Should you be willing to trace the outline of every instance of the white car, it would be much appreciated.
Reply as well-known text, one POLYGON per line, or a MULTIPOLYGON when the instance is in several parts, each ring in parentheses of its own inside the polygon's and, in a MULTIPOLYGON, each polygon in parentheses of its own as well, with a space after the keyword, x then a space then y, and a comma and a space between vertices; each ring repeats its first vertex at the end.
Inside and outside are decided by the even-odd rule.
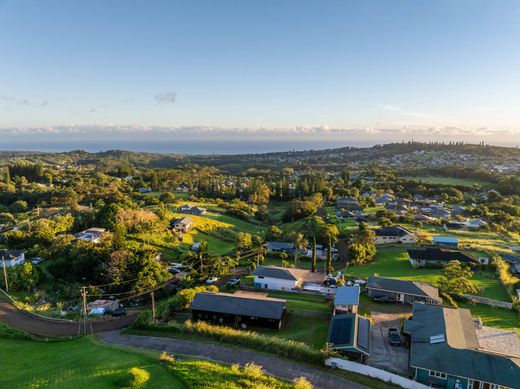
POLYGON ((207 279, 205 283, 208 284, 213 284, 218 281, 218 278, 216 277, 211 277, 207 279))

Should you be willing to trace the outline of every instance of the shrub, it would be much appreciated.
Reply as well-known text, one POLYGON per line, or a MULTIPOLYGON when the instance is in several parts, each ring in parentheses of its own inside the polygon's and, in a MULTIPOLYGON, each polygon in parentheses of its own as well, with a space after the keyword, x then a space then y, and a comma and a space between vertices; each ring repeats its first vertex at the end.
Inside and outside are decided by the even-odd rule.
POLYGON ((133 326, 139 327, 146 324, 151 322, 152 320, 152 314, 150 310, 143 310, 138 316, 134 322, 133 326))
POLYGON ((257 380, 264 375, 264 370, 263 372, 262 366, 256 365, 254 362, 250 362, 246 364, 245 365, 243 369, 245 375, 256 380, 257 380))
POLYGON ((454 299, 449 294, 445 293, 441 293, 442 297, 446 299, 451 306, 455 308, 458 308, 458 305, 454 299))
POLYGON ((137 367, 133 367, 126 372, 123 377, 121 377, 114 383, 117 385, 123 387, 137 388, 145 384, 150 378, 150 374, 145 370, 137 367))
POLYGON ((165 352, 162 352, 160 356, 160 361, 164 362, 168 364, 172 364, 175 363, 175 357, 165 352))
POLYGON ((304 377, 299 377, 294 380, 294 388, 297 389, 312 389, 313 387, 311 383, 304 377))
POLYGON ((32 339, 31 335, 25 332, 11 327, 2 323, 0 323, 0 338, 17 339, 26 340, 30 340, 32 339))

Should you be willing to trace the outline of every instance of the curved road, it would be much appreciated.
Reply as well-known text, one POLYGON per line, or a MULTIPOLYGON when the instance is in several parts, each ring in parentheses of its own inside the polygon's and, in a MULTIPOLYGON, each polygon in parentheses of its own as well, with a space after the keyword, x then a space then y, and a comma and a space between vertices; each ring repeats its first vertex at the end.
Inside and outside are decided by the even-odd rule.
MULTIPOLYGON (((0 321, 12 327, 20 329, 32 334, 45 337, 67 337, 83 335, 83 322, 67 322, 49 321, 19 310, 10 303, 0 300, 0 321)), ((100 321, 89 321, 87 325, 88 333, 95 333, 119 329, 129 326, 135 319, 138 313, 131 313, 123 317, 100 321)))
POLYGON ((180 339, 130 335, 123 335, 118 331, 100 333, 96 336, 106 343, 130 347, 163 351, 173 354, 183 355, 230 364, 237 363, 241 365, 252 362, 263 367, 267 374, 290 381, 302 376, 306 377, 316 388, 331 389, 368 389, 367 387, 350 381, 316 368, 273 356, 257 353, 253 351, 235 347, 231 347, 218 344, 192 341, 180 339))

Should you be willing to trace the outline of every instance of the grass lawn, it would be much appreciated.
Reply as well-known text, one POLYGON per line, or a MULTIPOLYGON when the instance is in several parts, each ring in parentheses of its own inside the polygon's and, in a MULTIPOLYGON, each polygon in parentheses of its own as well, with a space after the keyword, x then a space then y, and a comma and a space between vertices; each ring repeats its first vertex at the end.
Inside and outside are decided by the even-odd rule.
POLYGON ((151 375, 149 380, 142 388, 205 388, 209 387, 226 389, 253 388, 257 385, 272 388, 291 388, 291 384, 264 374, 256 376, 255 372, 245 369, 197 359, 189 358, 178 359, 172 366, 159 362, 159 352, 120 348, 101 344, 94 337, 85 337, 71 341, 45 343, 27 340, 7 339, 0 339, 0 354, 10 358, 2 358, 3 372, 0 376, 0 388, 37 388, 41 387, 86 389, 95 388, 115 388, 114 382, 133 366, 147 371, 151 375))
POLYGON ((490 184, 487 182, 475 179, 467 178, 457 178, 437 176, 415 176, 413 177, 406 177, 407 179, 411 179, 417 181, 422 181, 427 183, 448 185, 471 186, 475 184, 483 185, 490 184))
POLYGON ((511 329, 516 328, 519 335, 520 335, 520 330, 519 326, 520 322, 520 314, 515 311, 499 308, 497 308, 481 304, 474 304, 467 302, 469 303, 458 303, 459 308, 465 308, 469 309, 474 317, 479 317, 482 319, 484 326, 495 327, 505 329, 511 329))
POLYGON ((298 293, 278 292, 272 292, 268 294, 268 297, 286 299, 287 301, 286 307, 288 311, 293 311, 297 313, 301 312, 305 314, 307 312, 311 312, 332 313, 332 307, 331 302, 327 302, 323 296, 319 295, 302 294, 298 293))

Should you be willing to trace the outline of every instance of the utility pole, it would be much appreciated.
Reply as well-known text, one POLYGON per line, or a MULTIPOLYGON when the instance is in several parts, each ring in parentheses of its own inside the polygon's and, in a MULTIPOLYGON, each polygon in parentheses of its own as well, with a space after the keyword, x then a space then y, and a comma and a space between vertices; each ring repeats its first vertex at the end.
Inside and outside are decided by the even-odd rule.
POLYGON ((152 317, 154 324, 156 321, 155 308, 155 304, 154 291, 151 292, 152 308, 152 317))
POLYGON ((86 288, 84 285, 82 288, 83 309, 83 319, 84 331, 84 335, 87 335, 87 301, 86 297, 87 293, 86 288))
POLYGON ((8 282, 7 270, 6 269, 5 260, 6 259, 2 258, 3 268, 4 277, 5 285, 5 291, 7 292, 9 291, 8 282))

